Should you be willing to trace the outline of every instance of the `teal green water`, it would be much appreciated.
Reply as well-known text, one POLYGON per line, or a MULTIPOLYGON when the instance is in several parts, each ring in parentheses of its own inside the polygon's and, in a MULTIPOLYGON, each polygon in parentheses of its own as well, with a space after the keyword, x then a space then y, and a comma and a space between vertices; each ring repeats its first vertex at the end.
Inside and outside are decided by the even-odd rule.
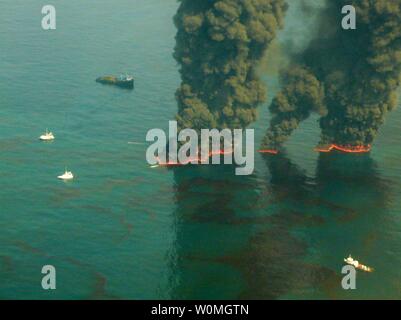
MULTIPOLYGON (((153 127, 167 128, 177 109, 174 93, 180 81, 177 66, 172 57, 175 31, 172 18, 177 8, 176 0, 52 1, 57 10, 57 31, 45 32, 40 28, 42 1, 5 0, 0 6, 0 298, 59 299, 118 299, 269 298, 280 299, 325 298, 401 298, 401 182, 400 143, 401 109, 392 113, 383 127, 370 155, 318 155, 312 151, 320 136, 315 118, 308 120, 287 144, 287 153, 274 158, 256 156, 255 173, 248 177, 235 177, 233 168, 209 166, 180 168, 175 170, 149 169, 145 160, 145 134, 153 127), (356 291, 341 290, 342 259, 350 253, 377 270, 371 274, 358 274, 356 291), (126 71, 136 74, 136 88, 133 92, 94 83, 97 76, 126 71), (57 288, 54 292, 41 290, 41 269, 46 263, 57 268, 57 288), (41 143, 36 139, 47 127, 57 135, 54 143, 41 143), (76 174, 74 182, 64 183, 56 179, 66 166, 76 174)), ((293 0, 286 27, 280 36, 281 42, 305 40, 310 33, 293 0)), ((267 104, 260 108, 260 120, 254 126, 259 141, 268 121, 267 104)), ((271 73, 265 77, 270 99, 277 90, 277 76, 271 73)))

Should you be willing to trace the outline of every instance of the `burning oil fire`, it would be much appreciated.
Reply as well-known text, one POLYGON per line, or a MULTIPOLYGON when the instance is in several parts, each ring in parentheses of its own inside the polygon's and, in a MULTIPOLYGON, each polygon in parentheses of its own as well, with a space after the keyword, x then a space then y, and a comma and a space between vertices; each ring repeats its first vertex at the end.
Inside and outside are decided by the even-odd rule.
MULTIPOLYGON (((172 166, 183 166, 187 165, 191 163, 207 163, 210 158, 216 155, 225 155, 234 154, 233 150, 226 151, 224 150, 217 151, 212 151, 205 157, 202 158, 198 151, 198 156, 194 158, 190 158, 185 162, 182 163, 177 161, 171 161, 163 162, 158 159, 159 161, 158 165, 167 167, 172 166)), ((352 145, 343 146, 335 144, 330 145, 325 147, 319 147, 315 148, 315 152, 325 153, 329 153, 333 151, 339 151, 345 153, 367 153, 371 151, 371 145, 363 146, 350 146, 352 145)), ((265 154, 278 155, 280 151, 273 149, 263 149, 258 151, 258 153, 265 154)))
POLYGON ((207 163, 210 158, 216 155, 229 155, 234 153, 233 149, 228 151, 223 150, 219 150, 217 151, 211 151, 207 156, 202 158, 198 151, 198 156, 194 158, 190 158, 185 162, 171 161, 163 162, 159 159, 158 158, 159 163, 157 163, 161 166, 169 167, 174 166, 184 166, 194 162, 195 163, 207 163))
POLYGON ((258 150, 258 153, 265 154, 269 154, 276 155, 280 152, 278 150, 270 149, 265 149, 263 150, 258 150))
POLYGON ((323 153, 328 153, 334 151, 338 151, 346 153, 367 153, 371 151, 371 145, 362 146, 352 146, 350 145, 344 146, 333 144, 330 145, 326 147, 319 147, 315 148, 315 151, 323 153))

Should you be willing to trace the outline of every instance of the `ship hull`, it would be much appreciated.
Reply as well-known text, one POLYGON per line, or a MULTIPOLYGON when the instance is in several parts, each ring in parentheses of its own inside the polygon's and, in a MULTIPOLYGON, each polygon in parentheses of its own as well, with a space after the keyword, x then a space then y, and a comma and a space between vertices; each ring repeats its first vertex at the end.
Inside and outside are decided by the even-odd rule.
POLYGON ((134 87, 134 79, 130 80, 124 81, 126 80, 120 80, 116 77, 112 76, 106 76, 104 77, 100 77, 96 79, 96 82, 109 85, 114 85, 123 88, 129 89, 133 89, 134 87))

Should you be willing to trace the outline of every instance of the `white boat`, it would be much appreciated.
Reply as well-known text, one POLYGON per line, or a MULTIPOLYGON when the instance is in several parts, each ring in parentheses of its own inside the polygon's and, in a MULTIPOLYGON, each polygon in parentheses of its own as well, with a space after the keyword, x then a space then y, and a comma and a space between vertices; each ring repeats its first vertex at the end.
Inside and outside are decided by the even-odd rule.
POLYGON ((358 261, 353 259, 351 255, 349 255, 348 258, 344 259, 344 263, 345 261, 346 263, 355 267, 356 267, 360 264, 359 263, 358 261))
POLYGON ((65 173, 62 175, 58 176, 58 179, 65 180, 72 180, 74 177, 73 173, 69 171, 65 170, 65 173))
POLYGON ((375 270, 372 268, 367 266, 360 263, 359 262, 358 260, 353 259, 351 255, 349 255, 348 258, 344 259, 344 263, 345 262, 348 264, 353 266, 357 269, 367 272, 372 272, 375 270))
POLYGON ((131 75, 126 74, 122 74, 119 76, 119 80, 121 81, 125 81, 129 82, 134 80, 133 76, 131 75))
POLYGON ((46 129, 46 133, 45 133, 39 137, 40 140, 45 141, 51 141, 55 139, 55 138, 52 132, 50 132, 47 130, 46 129))

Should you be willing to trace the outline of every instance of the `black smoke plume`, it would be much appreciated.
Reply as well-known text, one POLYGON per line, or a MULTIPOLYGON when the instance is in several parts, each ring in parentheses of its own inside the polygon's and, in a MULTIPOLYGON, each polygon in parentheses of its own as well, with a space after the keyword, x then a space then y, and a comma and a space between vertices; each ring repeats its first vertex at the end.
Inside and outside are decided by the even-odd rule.
POLYGON ((256 107, 266 99, 265 87, 257 75, 256 69, 268 46, 275 37, 277 30, 283 26, 283 20, 287 6, 284 0, 180 0, 180 5, 174 20, 177 28, 176 43, 174 56, 179 64, 182 83, 176 94, 179 108, 177 118, 180 129, 185 128, 201 129, 206 128, 244 128, 258 117, 256 107))
POLYGON ((292 65, 282 74, 282 90, 275 98, 270 107, 273 118, 263 142, 264 148, 280 148, 294 130, 313 112, 320 114, 321 145, 337 145, 358 147, 371 145, 387 113, 396 107, 398 99, 397 91, 400 83, 401 61, 401 0, 330 0, 322 15, 319 27, 320 33, 307 49, 296 57, 292 65), (341 23, 344 16, 341 12, 344 5, 352 5, 356 8, 357 30, 343 30, 341 23))

